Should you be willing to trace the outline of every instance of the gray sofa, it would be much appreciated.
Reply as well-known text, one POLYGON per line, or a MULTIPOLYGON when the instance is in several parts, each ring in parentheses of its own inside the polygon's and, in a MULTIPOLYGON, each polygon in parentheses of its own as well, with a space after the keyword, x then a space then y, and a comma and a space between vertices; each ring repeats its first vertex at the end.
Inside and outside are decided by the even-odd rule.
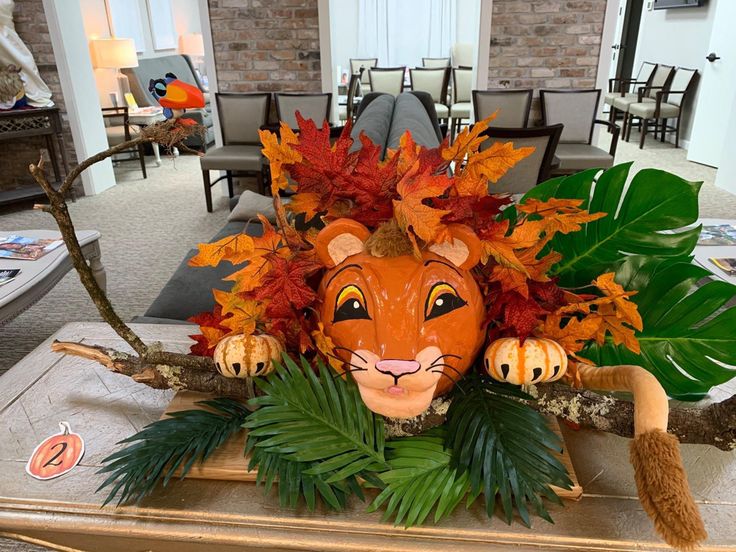
POLYGON ((131 91, 138 105, 142 107, 159 105, 157 101, 148 89, 150 81, 163 78, 168 73, 173 73, 179 80, 198 87, 203 93, 205 97, 205 108, 188 110, 184 117, 194 120, 206 128, 204 140, 199 136, 193 136, 187 139, 186 145, 204 150, 215 140, 212 114, 209 93, 199 79, 189 56, 183 55, 169 55, 160 57, 140 59, 138 67, 121 69, 128 78, 131 91))
MULTIPOLYGON (((375 93, 368 94, 359 107, 356 121, 351 134, 360 148, 358 137, 362 131, 375 143, 381 145, 383 149, 397 147, 401 136, 406 130, 410 130, 416 143, 428 147, 436 147, 441 143, 442 136, 431 95, 419 92, 408 92, 396 97, 375 93)), ((221 280, 234 271, 233 266, 226 262, 214 268, 206 267, 191 268, 187 263, 198 251, 193 247, 143 316, 133 320, 140 323, 184 323, 190 317, 202 312, 210 311, 215 307, 211 289, 229 290, 233 283, 221 280)), ((227 223, 209 242, 214 242, 227 236, 246 231, 249 235, 260 236, 263 230, 261 224, 250 222, 246 228, 246 220, 234 220, 227 223)), ((230 209, 234 208, 238 201, 237 196, 231 200, 230 209)))

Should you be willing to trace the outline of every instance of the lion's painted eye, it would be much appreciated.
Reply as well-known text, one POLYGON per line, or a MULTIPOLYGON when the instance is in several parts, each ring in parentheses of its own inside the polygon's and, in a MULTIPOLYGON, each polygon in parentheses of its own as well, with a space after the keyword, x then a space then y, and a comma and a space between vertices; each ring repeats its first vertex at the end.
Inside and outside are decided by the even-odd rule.
POLYGON ((429 320, 443 315, 466 305, 468 303, 460 297, 457 292, 451 285, 444 282, 439 282, 432 287, 428 295, 425 307, 425 320, 429 320))
POLYGON ((334 312, 333 323, 339 322, 344 320, 365 319, 371 320, 366 307, 366 301, 363 292, 356 285, 347 285, 338 293, 334 312))

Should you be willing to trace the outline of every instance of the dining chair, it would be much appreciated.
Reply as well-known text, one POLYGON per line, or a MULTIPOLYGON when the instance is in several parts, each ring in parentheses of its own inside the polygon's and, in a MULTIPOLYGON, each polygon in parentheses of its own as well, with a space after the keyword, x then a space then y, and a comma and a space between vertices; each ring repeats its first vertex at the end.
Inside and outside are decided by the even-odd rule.
POLYGON ((450 71, 450 67, 442 67, 432 68, 424 67, 409 69, 411 86, 412 91, 423 91, 430 94, 435 104, 435 109, 438 119, 446 121, 449 117, 449 108, 447 104, 447 95, 450 71))
POLYGON ((296 116, 297 110, 303 118, 307 120, 312 120, 318 128, 322 126, 324 121, 329 121, 332 97, 332 93, 284 93, 274 93, 276 112, 279 121, 285 122, 290 128, 294 129, 298 128, 298 122, 296 116))
POLYGON ((629 106, 634 103, 647 102, 655 102, 657 91, 668 89, 674 74, 674 66, 660 64, 656 67, 649 84, 643 87, 637 87, 636 92, 636 96, 622 96, 616 97, 613 102, 613 109, 617 110, 614 116, 616 116, 618 111, 622 113, 624 118, 622 131, 624 138, 630 134, 627 124, 631 121, 629 117, 627 117, 629 106), (645 92, 639 100, 639 93, 642 88, 646 88, 646 94, 645 92))
POLYGON ((655 141, 661 128, 661 142, 665 141, 666 132, 675 132, 675 148, 679 147, 679 138, 681 118, 681 112, 684 101, 691 91, 698 73, 697 69, 678 68, 675 73, 668 88, 657 90, 653 101, 646 102, 642 101, 647 93, 647 88, 639 90, 639 102, 630 104, 627 115, 629 122, 627 128, 626 140, 629 140, 631 125, 631 120, 635 117, 640 119, 641 123, 640 149, 643 149, 648 129, 649 120, 654 120, 655 130, 655 141), (667 125, 668 119, 677 119, 676 125, 672 126, 667 125))
POLYGON ((360 81, 363 93, 370 92, 370 82, 368 73, 369 69, 376 67, 378 63, 378 58, 350 58, 349 63, 350 61, 351 74, 358 74, 361 76, 360 81))
POLYGON ((229 197, 234 197, 233 179, 234 173, 256 177, 259 193, 264 193, 262 144, 261 146, 258 130, 267 123, 270 110, 271 93, 215 93, 218 116, 222 135, 223 146, 208 149, 204 156, 200 157, 200 162, 203 178, 207 211, 212 213, 212 186, 224 178, 227 178, 229 197), (226 174, 211 182, 209 170, 224 170, 226 174))
MULTIPOLYGON (((129 110, 128 106, 122 106, 120 107, 112 107, 102 108, 103 120, 105 124, 105 129, 109 146, 116 146, 139 136, 140 134, 140 127, 130 124, 129 119, 129 110)), ((144 179, 148 178, 145 161, 145 152, 143 143, 123 151, 133 152, 135 158, 139 160, 144 179)))
POLYGON ((450 107, 451 129, 451 139, 454 140, 455 135, 460 131, 463 119, 469 121, 470 115, 472 92, 472 69, 468 69, 452 68, 452 89, 453 101, 450 107))
POLYGON ((404 87, 404 78, 406 69, 405 65, 400 67, 375 67, 368 69, 368 75, 370 83, 370 88, 372 92, 378 92, 387 93, 396 96, 402 92, 404 87))
POLYGON ((609 111, 609 121, 615 123, 617 115, 617 111, 614 106, 614 100, 620 97, 629 98, 637 98, 637 88, 650 85, 658 64, 644 61, 641 65, 635 78, 610 78, 608 82, 608 90, 603 97, 604 104, 610 106, 609 111))
POLYGON ((473 53, 474 47, 472 43, 455 43, 451 49, 452 67, 470 67, 474 64, 473 59, 473 53))
POLYGON ((540 90, 542 125, 564 124, 564 127, 555 154, 559 164, 552 172, 556 174, 568 174, 591 168, 608 168, 613 165, 620 131, 618 126, 606 120, 596 119, 601 89, 567 90, 540 90), (611 144, 608 152, 591 144, 595 124, 600 124, 612 130, 611 144))
POLYGON ((358 97, 358 89, 360 85, 360 74, 352 74, 349 81, 347 93, 346 104, 338 106, 338 117, 340 121, 354 121, 355 115, 355 107, 356 97, 358 97))
POLYGON ((527 128, 519 128, 489 127, 480 134, 489 138, 480 144, 480 151, 485 150, 495 143, 501 143, 512 142, 515 148, 526 147, 530 146, 535 148, 533 153, 520 161, 510 169, 495 183, 489 183, 489 193, 499 193, 524 194, 538 184, 549 179, 555 151, 563 130, 562 123, 548 126, 527 128))
POLYGON ((472 99, 475 121, 481 121, 496 112, 496 116, 491 122, 492 127, 524 128, 528 126, 532 100, 533 90, 529 89, 510 90, 506 89, 497 89, 495 90, 472 90, 472 99))
POLYGON ((430 57, 422 57, 422 66, 425 68, 443 68, 451 66, 451 57, 440 57, 436 58, 430 57))

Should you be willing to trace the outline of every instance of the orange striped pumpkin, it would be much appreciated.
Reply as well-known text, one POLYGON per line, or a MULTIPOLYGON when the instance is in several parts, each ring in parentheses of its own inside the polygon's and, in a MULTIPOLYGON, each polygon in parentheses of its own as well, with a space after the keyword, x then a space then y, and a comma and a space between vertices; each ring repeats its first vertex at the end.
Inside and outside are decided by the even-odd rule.
POLYGON ((485 369, 493 379, 518 385, 554 381, 560 378, 565 374, 567 367, 567 357, 563 348, 554 341, 542 338, 527 338, 522 346, 518 338, 501 338, 490 344, 485 351, 484 358, 485 369))
POLYGON ((60 422, 60 426, 63 432, 49 437, 36 447, 26 466, 27 472, 36 479, 45 480, 52 479, 68 472, 78 464, 84 454, 84 442, 78 434, 72 432, 68 422, 60 422))
POLYGON ((274 367, 273 361, 279 359, 284 351, 283 347, 280 341, 269 335, 240 335, 224 337, 217 345, 214 352, 214 359, 217 370, 222 376, 233 378, 242 378, 265 375, 273 371, 274 367))

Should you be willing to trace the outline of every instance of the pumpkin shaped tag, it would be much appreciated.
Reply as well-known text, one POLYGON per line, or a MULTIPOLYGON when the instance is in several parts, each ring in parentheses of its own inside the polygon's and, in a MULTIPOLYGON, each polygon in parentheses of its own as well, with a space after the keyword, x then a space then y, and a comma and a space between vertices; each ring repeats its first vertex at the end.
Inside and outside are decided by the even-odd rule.
POLYGON ((84 442, 81 436, 72 432, 68 422, 60 422, 61 433, 53 435, 47 438, 36 447, 26 466, 27 473, 38 480, 49 480, 60 476, 70 471, 79 463, 85 452, 84 442))

